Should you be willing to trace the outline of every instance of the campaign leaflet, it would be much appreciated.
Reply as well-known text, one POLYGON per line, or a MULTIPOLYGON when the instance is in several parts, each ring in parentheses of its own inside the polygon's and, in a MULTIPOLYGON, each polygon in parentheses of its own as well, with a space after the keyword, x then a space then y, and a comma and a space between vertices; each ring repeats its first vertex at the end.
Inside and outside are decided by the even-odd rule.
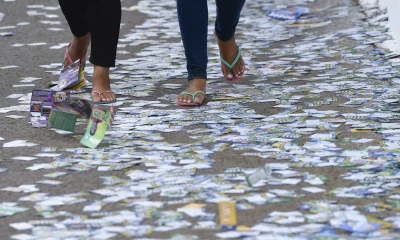
POLYGON ((91 115, 92 109, 92 104, 89 100, 82 99, 72 98, 74 99, 70 99, 70 101, 66 102, 61 102, 53 103, 52 108, 52 110, 66 112, 76 114, 81 118, 84 118, 89 119, 91 115))
POLYGON ((53 89, 58 91, 65 90, 76 90, 81 88, 86 84, 86 80, 84 76, 84 72, 80 69, 81 64, 81 60, 77 60, 72 64, 62 70, 60 76, 59 80, 57 84, 53 89))
POLYGON ((52 110, 49 117, 49 127, 56 129, 72 132, 74 131, 75 127, 78 117, 78 115, 73 113, 65 112, 54 110, 52 110))
POLYGON ((86 131, 80 142, 82 144, 90 148, 95 148, 100 144, 104 137, 107 129, 108 127, 108 123, 111 118, 109 112, 102 111, 98 106, 94 106, 92 112, 86 131))
POLYGON ((70 94, 65 92, 60 92, 48 90, 33 90, 31 100, 30 106, 30 110, 31 122, 34 127, 48 127, 48 118, 52 109, 52 104, 60 102, 69 101, 70 99, 70 94))
POLYGON ((107 123, 108 121, 108 128, 111 128, 112 123, 113 123, 115 116, 117 112, 116 108, 113 106, 111 106, 109 111, 108 118, 107 123))
POLYGON ((297 8, 288 8, 272 10, 267 13, 267 16, 278 19, 283 20, 296 20, 303 14, 309 12, 309 9, 307 8, 303 8, 299 7, 297 8))

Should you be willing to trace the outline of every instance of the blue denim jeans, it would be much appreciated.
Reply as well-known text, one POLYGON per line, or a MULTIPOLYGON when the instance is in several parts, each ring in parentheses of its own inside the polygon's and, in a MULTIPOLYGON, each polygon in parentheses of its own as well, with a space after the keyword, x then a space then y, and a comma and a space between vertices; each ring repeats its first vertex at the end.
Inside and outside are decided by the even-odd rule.
MULTIPOLYGON (((177 0, 178 18, 187 62, 188 80, 199 78, 202 79, 207 79, 207 65, 208 61, 207 48, 208 18, 208 11, 207 0, 177 0)), ((241 11, 246 0, 216 0, 217 10, 217 19, 215 23, 215 29, 218 39, 222 41, 229 41, 235 36, 235 30, 239 20, 241 11)))

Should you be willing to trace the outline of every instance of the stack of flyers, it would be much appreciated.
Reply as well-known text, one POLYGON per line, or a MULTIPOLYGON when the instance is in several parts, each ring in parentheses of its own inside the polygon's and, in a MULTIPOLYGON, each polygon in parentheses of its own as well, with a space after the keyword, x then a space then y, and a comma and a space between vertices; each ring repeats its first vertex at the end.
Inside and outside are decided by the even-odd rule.
POLYGON ((80 143, 90 148, 96 148, 100 144, 104 137, 107 129, 111 124, 115 116, 116 112, 115 108, 112 106, 108 112, 104 111, 97 106, 93 106, 92 113, 85 134, 81 139, 80 143))
POLYGON ((31 100, 30 106, 30 110, 31 122, 34 127, 47 127, 48 123, 48 118, 52 109, 52 104, 56 102, 62 102, 70 100, 70 94, 65 92, 59 92, 48 90, 33 90, 31 100))
POLYGON ((82 88, 86 83, 83 72, 80 68, 81 64, 81 60, 77 60, 72 64, 62 70, 61 73, 59 80, 57 84, 54 88, 54 89, 59 91, 62 90, 74 90, 82 88))
POLYGON ((293 8, 288 8, 272 10, 267 13, 267 16, 278 19, 283 20, 296 20, 304 13, 310 12, 308 8, 304 8, 298 7, 298 8, 291 9, 293 8))

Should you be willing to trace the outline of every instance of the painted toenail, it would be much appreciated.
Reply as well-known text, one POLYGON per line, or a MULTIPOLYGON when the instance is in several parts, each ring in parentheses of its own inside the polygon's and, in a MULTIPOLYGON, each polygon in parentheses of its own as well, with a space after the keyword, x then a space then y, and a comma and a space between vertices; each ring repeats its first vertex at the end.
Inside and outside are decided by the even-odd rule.
POLYGON ((234 76, 232 74, 228 74, 227 76, 228 78, 232 78, 234 76))

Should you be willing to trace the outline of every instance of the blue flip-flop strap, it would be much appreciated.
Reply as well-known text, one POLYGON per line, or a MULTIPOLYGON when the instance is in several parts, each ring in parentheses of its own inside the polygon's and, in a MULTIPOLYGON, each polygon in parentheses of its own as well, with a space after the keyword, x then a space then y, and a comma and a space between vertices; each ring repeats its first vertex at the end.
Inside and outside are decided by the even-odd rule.
POLYGON ((241 50, 239 46, 238 48, 238 53, 235 59, 232 64, 230 64, 221 57, 222 58, 220 58, 223 63, 227 66, 232 69, 238 61, 239 60, 241 55, 241 50))
POLYGON ((205 97, 206 95, 207 94, 203 91, 198 91, 194 93, 193 94, 185 91, 181 92, 182 95, 188 95, 192 96, 192 100, 194 100, 196 95, 200 93, 204 95, 205 97))

